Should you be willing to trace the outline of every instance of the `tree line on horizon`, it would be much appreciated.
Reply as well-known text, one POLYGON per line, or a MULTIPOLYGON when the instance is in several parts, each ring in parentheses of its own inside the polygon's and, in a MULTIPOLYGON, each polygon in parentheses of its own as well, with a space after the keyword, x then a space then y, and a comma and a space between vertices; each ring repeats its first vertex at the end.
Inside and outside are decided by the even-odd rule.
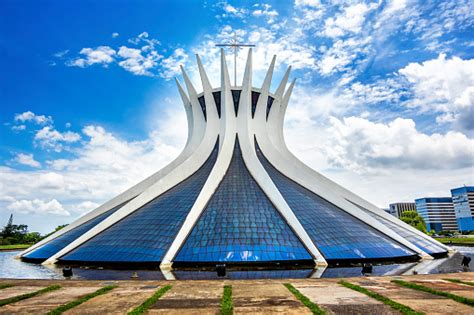
POLYGON ((0 233, 0 245, 9 245, 30 244, 34 244, 38 242, 68 225, 66 224, 57 226, 54 231, 51 232, 44 235, 42 235, 38 232, 32 232, 28 231, 28 225, 22 224, 17 225, 13 223, 13 214, 11 214, 7 223, 3 228, 0 233))

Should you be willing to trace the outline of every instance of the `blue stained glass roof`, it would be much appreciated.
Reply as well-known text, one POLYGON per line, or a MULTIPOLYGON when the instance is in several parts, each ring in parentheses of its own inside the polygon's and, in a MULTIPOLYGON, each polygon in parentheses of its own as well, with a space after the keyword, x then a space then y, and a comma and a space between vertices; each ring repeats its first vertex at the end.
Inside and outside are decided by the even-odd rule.
POLYGON ((312 258, 300 241, 269 200, 250 174, 244 163, 238 141, 236 141, 233 157, 228 170, 215 193, 212 197, 174 261, 179 262, 253 262, 299 260, 312 260, 312 258))
POLYGON ((373 228, 288 178, 275 169, 263 155, 257 145, 257 154, 264 167, 294 213, 326 260, 378 259, 412 256, 416 254, 397 242, 389 238, 373 228))
POLYGON ((432 255, 435 254, 442 254, 447 252, 446 250, 439 246, 423 238, 408 230, 402 228, 386 219, 383 218, 360 206, 354 203, 356 206, 380 222, 387 226, 392 230, 428 254, 432 255))
POLYGON ((179 230, 209 175, 217 157, 218 147, 217 142, 212 154, 201 168, 195 173, 185 180, 123 219, 64 256, 59 260, 66 261, 111 262, 139 262, 144 263, 161 261, 179 230))
POLYGON ((106 218, 112 214, 119 209, 129 201, 127 201, 115 207, 71 230, 65 233, 54 239, 25 255, 23 258, 28 259, 41 260, 45 260, 49 258, 81 236, 86 232, 101 222, 106 218))

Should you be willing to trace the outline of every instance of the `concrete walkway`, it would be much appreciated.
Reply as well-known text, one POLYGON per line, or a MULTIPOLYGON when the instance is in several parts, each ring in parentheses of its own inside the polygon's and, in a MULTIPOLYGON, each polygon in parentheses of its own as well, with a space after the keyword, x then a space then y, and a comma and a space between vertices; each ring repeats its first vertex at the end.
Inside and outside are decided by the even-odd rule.
MULTIPOLYGON (((236 280, 154 281, 130 280, 122 281, 42 280, 18 280, 0 279, 1 284, 13 284, 13 287, 0 290, 0 300, 35 291, 54 284, 62 285, 61 289, 0 307, 0 314, 45 314, 50 310, 91 293, 106 285, 117 285, 117 287, 103 295, 97 296, 70 310, 65 314, 125 314, 142 303, 160 288, 166 285, 172 285, 171 289, 148 309, 148 314, 219 314, 224 285, 232 285, 234 314, 312 314, 283 284, 290 283, 304 295, 323 309, 329 314, 400 314, 388 306, 363 294, 339 285, 340 279, 302 279, 236 280)), ((474 308, 443 297, 398 286, 390 282, 393 279, 401 279, 469 298, 474 298, 474 286, 448 282, 442 279, 451 278, 467 281, 474 281, 474 272, 465 273, 387 277, 371 277, 345 278, 344 280, 359 285, 426 314, 474 314, 474 308)))

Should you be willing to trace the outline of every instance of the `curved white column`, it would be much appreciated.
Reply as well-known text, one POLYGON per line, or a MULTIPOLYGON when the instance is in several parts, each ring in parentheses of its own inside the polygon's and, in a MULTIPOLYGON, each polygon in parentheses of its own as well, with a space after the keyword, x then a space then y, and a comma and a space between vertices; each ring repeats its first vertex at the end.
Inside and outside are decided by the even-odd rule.
MULTIPOLYGON (((159 180, 167 175, 176 168, 180 166, 185 160, 189 158, 202 140, 206 126, 202 110, 198 102, 191 103, 178 81, 176 79, 176 83, 186 112, 188 127, 188 136, 186 144, 181 153, 170 163, 152 175, 132 187, 76 220, 62 229, 30 247, 16 256, 21 257, 38 248, 56 238, 85 223, 121 204, 135 197, 147 189, 159 180)), ((189 82, 189 79, 185 76, 189 82)))
MULTIPOLYGON (((237 119, 237 128, 238 136, 243 158, 246 166, 252 176, 266 195, 310 253, 314 258, 317 266, 326 266, 327 262, 311 240, 309 236, 274 184, 264 168, 259 161, 255 151, 253 126, 252 125, 251 110, 252 54, 252 50, 250 49, 244 76, 243 86, 240 98, 239 109, 237 119)), ((272 73, 268 73, 264 82, 264 86, 267 92, 262 87, 262 93, 259 98, 260 107, 266 106, 266 101, 268 97, 268 91, 272 73)), ((261 116, 265 114, 266 109, 259 109, 257 108, 261 116)), ((272 69, 274 64, 274 59, 270 68, 272 69)))
MULTIPOLYGON (((162 270, 170 269, 173 260, 176 256, 201 215, 205 209, 207 204, 217 189, 225 175, 232 159, 236 135, 236 120, 229 76, 223 49, 221 49, 221 116, 219 129, 220 145, 218 157, 210 174, 195 202, 173 242, 164 257, 160 266, 162 270)), ((198 65, 204 91, 205 103, 217 108, 212 94, 212 88, 198 56, 198 65)))
MULTIPOLYGON (((55 263, 62 256, 66 254, 101 232, 119 221, 178 184, 193 174, 204 164, 211 153, 217 140, 219 121, 215 107, 206 107, 207 117, 207 122, 198 122, 199 125, 194 125, 195 130, 204 126, 205 130, 202 140, 197 147, 188 158, 152 185, 120 209, 91 229, 60 251, 48 259, 42 264, 48 264, 55 263)), ((188 90, 189 98, 193 108, 200 106, 197 99, 197 94, 188 77, 183 70, 183 74, 188 90)))
MULTIPOLYGON (((438 242, 422 232, 394 217, 367 201, 324 176, 319 173, 302 162, 289 151, 284 140, 283 128, 284 118, 294 84, 294 80, 284 95, 282 93, 282 88, 286 83, 284 78, 275 94, 276 98, 272 106, 269 117, 267 133, 272 143, 282 157, 294 165, 300 168, 305 177, 311 177, 310 182, 314 182, 319 183, 321 188, 325 187, 324 189, 331 192, 352 203, 356 204, 377 215, 395 224, 401 228, 409 231, 442 248, 450 250, 448 247, 438 242)), ((429 254, 423 258, 430 258, 429 254)))

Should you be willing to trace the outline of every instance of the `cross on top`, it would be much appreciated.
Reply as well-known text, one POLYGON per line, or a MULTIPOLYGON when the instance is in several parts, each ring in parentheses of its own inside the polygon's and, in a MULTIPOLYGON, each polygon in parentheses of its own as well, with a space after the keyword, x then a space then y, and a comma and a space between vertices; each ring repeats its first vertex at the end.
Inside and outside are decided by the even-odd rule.
POLYGON ((237 64, 236 66, 237 59, 237 55, 238 49, 239 51, 241 47, 255 47, 255 45, 247 44, 243 44, 238 42, 236 33, 234 33, 234 38, 229 41, 229 43, 225 44, 216 44, 216 47, 229 47, 233 50, 234 54, 234 86, 236 86, 237 70, 237 64))

